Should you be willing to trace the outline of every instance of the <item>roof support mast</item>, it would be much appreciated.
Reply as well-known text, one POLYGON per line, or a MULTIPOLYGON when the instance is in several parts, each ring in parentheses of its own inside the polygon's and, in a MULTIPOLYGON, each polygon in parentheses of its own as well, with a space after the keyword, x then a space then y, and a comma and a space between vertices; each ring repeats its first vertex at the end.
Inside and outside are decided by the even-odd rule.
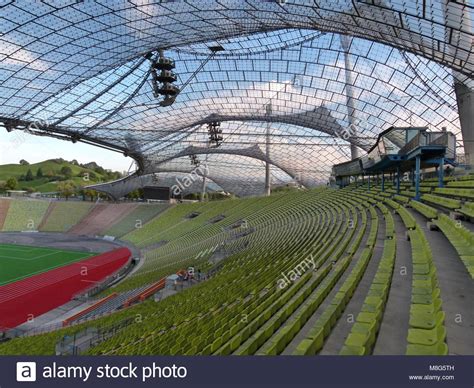
MULTIPOLYGON (((345 67, 345 88, 347 103, 347 107, 349 126, 348 135, 349 133, 349 141, 357 137, 357 132, 355 122, 355 109, 354 105, 353 82, 351 66, 349 53, 352 41, 352 37, 344 35, 340 35, 341 45, 344 51, 345 67)), ((357 146, 351 141, 351 159, 353 160, 359 157, 358 150, 357 146)))
POLYGON ((467 164, 474 168, 474 90, 459 82, 455 78, 455 82, 454 86, 456 94, 460 123, 465 155, 467 164))
MULTIPOLYGON (((453 70, 454 86, 457 102, 460 123, 466 161, 466 164, 474 168, 474 90, 463 83, 464 76, 455 70, 453 70)), ((468 14, 465 18, 462 11, 462 4, 467 5, 467 0, 456 2, 448 2, 443 8, 445 11, 445 15, 447 26, 452 22, 453 15, 459 15, 459 23, 464 25, 465 31, 472 31, 472 24, 471 19, 468 14)), ((465 40, 466 50, 471 51, 472 41, 465 40)), ((450 35, 450 29, 447 27, 445 33, 447 37, 450 35)), ((460 39, 460 43, 465 42, 460 39)), ((457 52, 452 52, 453 56, 457 52)))
MULTIPOLYGON (((266 196, 270 196, 271 192, 271 186, 270 163, 270 128, 271 124, 269 119, 267 122, 266 135, 266 151, 265 174, 265 194, 266 196)), ((266 107, 266 113, 267 117, 270 117, 272 113, 272 107, 271 100, 270 102, 266 107)))

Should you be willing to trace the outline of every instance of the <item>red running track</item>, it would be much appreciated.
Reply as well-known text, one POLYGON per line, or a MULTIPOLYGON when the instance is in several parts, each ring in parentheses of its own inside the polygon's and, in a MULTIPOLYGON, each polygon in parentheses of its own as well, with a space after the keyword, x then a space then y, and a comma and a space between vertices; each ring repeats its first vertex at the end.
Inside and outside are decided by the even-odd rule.
POLYGON ((70 301, 73 296, 92 286, 94 282, 99 282, 120 269, 127 263, 131 256, 130 250, 126 248, 121 248, 74 263, 0 287, 0 329, 13 328, 25 322, 30 318, 39 316, 70 301))

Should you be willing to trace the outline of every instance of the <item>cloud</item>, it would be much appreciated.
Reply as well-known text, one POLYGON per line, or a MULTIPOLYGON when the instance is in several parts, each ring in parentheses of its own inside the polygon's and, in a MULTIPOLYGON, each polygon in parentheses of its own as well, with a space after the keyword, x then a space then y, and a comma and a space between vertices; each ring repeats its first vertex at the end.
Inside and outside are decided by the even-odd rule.
POLYGON ((1 68, 9 70, 16 71, 26 66, 31 70, 46 71, 50 68, 50 64, 47 62, 40 59, 39 56, 35 56, 32 52, 20 46, 13 43, 2 41, 2 53, 5 53, 7 55, 0 62, 1 68))

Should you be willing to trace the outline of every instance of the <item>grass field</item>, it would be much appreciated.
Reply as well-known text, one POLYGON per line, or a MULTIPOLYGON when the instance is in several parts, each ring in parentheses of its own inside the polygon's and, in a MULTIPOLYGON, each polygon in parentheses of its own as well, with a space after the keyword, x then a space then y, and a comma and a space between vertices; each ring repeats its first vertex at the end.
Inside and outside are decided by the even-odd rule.
POLYGON ((30 276, 45 272, 55 268, 63 266, 96 255, 95 253, 74 251, 70 251, 47 248, 7 244, 0 244, 0 286, 23 279, 30 276))

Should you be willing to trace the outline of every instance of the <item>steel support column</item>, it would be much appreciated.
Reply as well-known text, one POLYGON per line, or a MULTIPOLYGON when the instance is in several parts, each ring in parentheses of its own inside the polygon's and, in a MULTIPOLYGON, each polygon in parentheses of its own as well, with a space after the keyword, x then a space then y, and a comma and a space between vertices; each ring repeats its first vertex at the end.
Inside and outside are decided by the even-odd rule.
POLYGON ((396 189, 398 196, 400 193, 400 167, 401 166, 397 165, 396 183, 396 189))
POLYGON ((444 188, 444 158, 443 156, 440 160, 438 170, 438 187, 442 188, 443 186, 444 188))
POLYGON ((420 175, 421 159, 419 155, 417 156, 416 157, 415 177, 415 200, 420 201, 420 175))
MULTIPOLYGON (((344 51, 345 67, 345 88, 346 96, 349 127, 348 133, 349 139, 357 137, 357 132, 355 118, 355 110, 354 99, 352 69, 350 58, 350 47, 352 42, 352 38, 346 35, 340 35, 341 45, 344 51)), ((350 151, 351 149, 351 159, 353 160, 359 158, 358 150, 357 146, 351 142, 350 151)))
POLYGON ((460 122, 464 148, 464 152, 466 157, 466 163, 474 168, 474 90, 459 82, 455 82, 455 89, 460 122))
MULTIPOLYGON (((269 164, 270 156, 270 128, 271 124, 269 119, 267 124, 266 135, 266 151, 265 174, 265 194, 266 196, 270 196, 271 192, 271 179, 270 162, 269 164)), ((266 113, 267 117, 270 117, 272 113, 272 106, 271 101, 266 107, 266 113)))

